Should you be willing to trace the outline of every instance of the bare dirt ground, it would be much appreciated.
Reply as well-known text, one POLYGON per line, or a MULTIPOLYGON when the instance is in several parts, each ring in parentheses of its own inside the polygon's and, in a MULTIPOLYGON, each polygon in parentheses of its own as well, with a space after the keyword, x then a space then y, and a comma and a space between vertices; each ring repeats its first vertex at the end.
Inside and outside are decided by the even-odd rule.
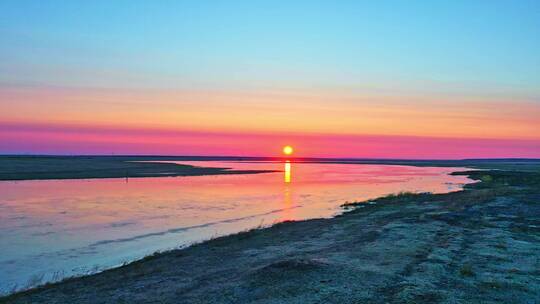
POLYGON ((122 267, 91 276, 66 280, 0 299, 0 303, 540 303, 540 171, 526 170, 529 172, 507 171, 476 171, 466 173, 482 182, 468 186, 464 191, 447 194, 403 194, 348 206, 352 210, 337 218, 283 223, 270 227, 219 238, 183 249, 154 255, 122 267))

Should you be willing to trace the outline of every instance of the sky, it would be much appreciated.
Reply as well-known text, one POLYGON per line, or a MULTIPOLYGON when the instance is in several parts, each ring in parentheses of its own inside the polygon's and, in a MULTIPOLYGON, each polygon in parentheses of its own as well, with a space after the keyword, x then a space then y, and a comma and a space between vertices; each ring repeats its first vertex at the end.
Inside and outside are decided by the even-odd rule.
POLYGON ((293 145, 297 157, 438 158, 540 157, 540 1, 160 1, 50 1, 2 0, 0 4, 0 154, 133 154, 279 156, 283 145, 293 145))

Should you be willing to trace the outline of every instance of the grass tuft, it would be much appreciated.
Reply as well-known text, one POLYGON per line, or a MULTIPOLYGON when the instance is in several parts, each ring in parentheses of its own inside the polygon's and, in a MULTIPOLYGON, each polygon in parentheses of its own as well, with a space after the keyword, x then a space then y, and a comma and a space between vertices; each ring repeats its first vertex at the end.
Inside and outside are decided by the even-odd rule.
POLYGON ((461 276, 466 277, 471 277, 475 275, 474 271, 473 270, 471 265, 469 264, 463 264, 459 271, 461 276))

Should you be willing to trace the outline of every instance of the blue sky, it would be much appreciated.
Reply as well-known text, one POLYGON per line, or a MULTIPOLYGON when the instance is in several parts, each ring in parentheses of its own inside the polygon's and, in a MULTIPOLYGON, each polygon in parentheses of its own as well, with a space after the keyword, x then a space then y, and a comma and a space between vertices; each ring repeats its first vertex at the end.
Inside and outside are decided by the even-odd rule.
POLYGON ((286 144, 294 146, 300 156, 443 158, 482 157, 539 157, 540 147, 540 1, 149 1, 94 1, 0 0, 0 153, 125 153, 247 155, 270 155, 286 144))
POLYGON ((519 95, 535 99, 540 98, 540 2, 536 1, 13 1, 5 0, 0 3, 0 57, 0 83, 21 85, 40 84, 59 86, 205 88, 285 87, 290 88, 350 88, 443 93, 519 95))

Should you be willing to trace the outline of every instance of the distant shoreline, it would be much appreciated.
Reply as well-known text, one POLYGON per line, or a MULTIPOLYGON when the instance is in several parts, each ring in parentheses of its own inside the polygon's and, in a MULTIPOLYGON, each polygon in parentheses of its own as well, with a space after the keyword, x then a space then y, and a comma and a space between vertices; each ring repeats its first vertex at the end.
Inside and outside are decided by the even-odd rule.
MULTIPOLYGON (((142 161, 226 161, 283 161, 287 158, 214 156, 88 156, 26 155, 0 155, 0 181, 19 180, 75 179, 110 178, 159 177, 190 176, 236 174, 251 174, 276 172, 272 170, 232 170, 228 168, 199 167, 169 163, 147 162, 142 161)), ((540 159, 506 159, 456 160, 412 160, 386 159, 314 158, 289 158, 293 162, 340 164, 370 164, 445 167, 466 167, 480 169, 490 168, 494 166, 503 169, 523 169, 531 165, 540 164, 540 159)))
POLYGON ((144 162, 151 160, 164 160, 160 159, 141 157, 121 157, 99 156, 0 156, 0 181, 44 180, 67 179, 125 178, 156 177, 194 176, 213 175, 242 174, 253 174, 275 172, 274 170, 233 170, 229 168, 200 167, 170 163, 144 162))
POLYGON ((229 155, 225 156, 215 155, 156 155, 134 154, 113 154, 109 155, 101 154, 4 154, 0 153, 0 158, 6 157, 13 158, 103 158, 121 158, 126 159, 130 158, 143 159, 163 159, 180 160, 197 161, 214 160, 235 161, 233 160, 247 161, 251 160, 256 161, 286 160, 305 161, 334 161, 381 162, 391 161, 410 162, 452 162, 473 161, 477 162, 490 161, 517 161, 521 162, 536 161, 540 161, 540 158, 499 157, 492 158, 488 157, 484 158, 443 159, 436 158, 432 159, 428 158, 368 158, 346 157, 289 157, 281 156, 277 157, 263 156, 241 156, 229 155))

